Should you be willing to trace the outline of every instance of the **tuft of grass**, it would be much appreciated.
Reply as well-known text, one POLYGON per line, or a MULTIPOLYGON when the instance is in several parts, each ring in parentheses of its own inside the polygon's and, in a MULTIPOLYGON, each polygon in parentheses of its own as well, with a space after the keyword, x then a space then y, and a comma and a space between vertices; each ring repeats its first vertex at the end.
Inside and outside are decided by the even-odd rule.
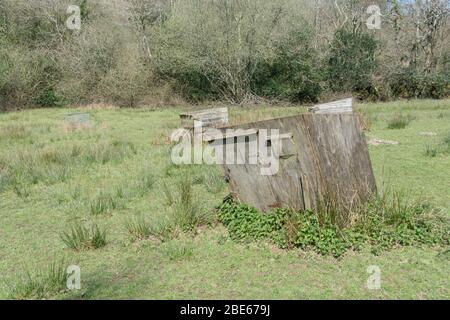
POLYGON ((178 182, 178 196, 175 200, 174 209, 174 216, 173 216, 175 225, 185 231, 190 231, 194 229, 200 222, 199 209, 198 203, 194 200, 193 195, 192 180, 189 176, 185 175, 178 182))
POLYGON ((107 244, 106 234, 106 230, 102 230, 98 225, 94 224, 89 228, 80 223, 76 223, 70 227, 70 231, 61 233, 61 239, 67 247, 74 250, 97 249, 103 247, 107 244))
POLYGON ((425 145, 425 153, 424 151, 425 156, 431 157, 435 157, 440 153, 444 154, 446 153, 450 153, 450 132, 443 137, 441 141, 436 144, 429 144, 425 145))
POLYGON ((161 219, 159 220, 153 221, 150 225, 151 232, 151 236, 155 237, 157 239, 162 242, 166 242, 171 239, 177 236, 176 232, 177 232, 176 228, 173 223, 174 222, 169 219, 161 219))
POLYGON ((163 192, 165 199, 165 201, 166 205, 171 206, 173 205, 175 201, 174 196, 172 191, 169 187, 167 183, 164 180, 161 184, 161 188, 163 192))
POLYGON ((146 221, 143 216, 139 216, 126 220, 125 227, 132 238, 132 240, 140 240, 147 239, 152 237, 161 241, 161 242, 165 242, 169 239, 173 238, 174 234, 173 224, 169 221, 165 220, 159 220, 151 222, 146 221))
POLYGON ((409 114, 405 116, 405 115, 398 113, 397 113, 390 119, 389 119, 387 123, 388 123, 387 128, 390 129, 403 129, 407 127, 414 119, 414 117, 410 115, 409 114))
POLYGON ((31 190, 30 186, 26 182, 15 180, 14 181, 12 185, 12 189, 16 195, 20 198, 24 199, 28 198, 31 194, 31 190))
POLYGON ((87 161, 95 163, 105 164, 112 161, 120 161, 125 159, 126 157, 137 154, 137 151, 133 143, 125 141, 114 140, 110 142, 104 143, 106 142, 96 144, 91 146, 84 150, 82 154, 87 161))
POLYGON ((439 119, 443 119, 447 117, 450 117, 450 113, 446 112, 440 112, 439 114, 438 112, 437 118, 439 119))
POLYGON ((140 217, 136 217, 128 220, 125 222, 125 226, 128 232, 132 237, 135 240, 140 240, 145 239, 149 237, 153 234, 151 225, 141 216, 140 217))
POLYGON ((450 132, 448 132, 444 137, 442 141, 442 142, 444 146, 447 150, 448 151, 450 152, 450 132))
POLYGON ((214 194, 216 194, 220 192, 224 189, 225 183, 223 176, 211 170, 210 170, 206 172, 204 182, 206 189, 210 192, 214 194))
POLYGON ((5 169, 9 172, 10 178, 10 184, 16 184, 20 182, 26 184, 36 184, 39 182, 43 182, 47 184, 51 184, 59 182, 65 182, 68 178, 70 174, 70 162, 64 150, 59 150, 55 148, 48 148, 40 150, 35 150, 30 148, 26 150, 2 155, 0 162, 5 169))
POLYGON ((122 185, 116 185, 113 187, 113 191, 112 193, 114 198, 121 199, 125 199, 126 196, 125 193, 124 189, 122 185))
POLYGON ((203 210, 200 201, 194 195, 192 180, 191 176, 185 173, 178 181, 176 185, 177 189, 175 193, 174 202, 172 207, 173 211, 172 218, 175 227, 185 231, 193 231, 198 227, 202 225, 211 224, 214 220, 215 217, 213 213, 203 210))
POLYGON ((8 172, 5 170, 1 170, 0 168, 0 192, 1 194, 4 190, 5 191, 9 184, 10 178, 8 172))
POLYGON ((362 130, 367 131, 371 131, 372 126, 378 121, 377 115, 373 113, 368 112, 367 110, 361 109, 359 110, 358 111, 359 121, 361 125, 362 130))
POLYGON ((118 207, 118 203, 116 199, 112 194, 101 191, 91 202, 90 206, 90 210, 92 215, 100 215, 109 214, 118 207))
POLYGON ((95 163, 104 164, 110 161, 120 161, 131 155, 136 154, 136 149, 133 143, 122 141, 115 141, 107 143, 103 142, 88 146, 81 146, 77 144, 64 148, 54 147, 50 147, 39 149, 28 147, 27 149, 0 155, 0 168, 9 173, 9 184, 13 185, 24 184, 36 184, 42 181, 48 185, 57 183, 66 182, 70 177, 72 169, 77 165, 85 163, 95 163))
POLYGON ((0 127, 0 138, 4 139, 19 140, 27 138, 31 136, 31 133, 24 125, 20 124, 12 124, 2 127, 0 127))
POLYGON ((163 245, 160 250, 161 250, 163 254, 169 258, 169 260, 174 261, 179 261, 187 259, 192 257, 194 252, 194 249, 192 244, 178 241, 170 241, 163 245))
POLYGON ((150 172, 143 171, 139 176, 138 180, 137 187, 138 190, 140 195, 144 195, 150 191, 153 187, 156 181, 156 178, 154 174, 150 172))
POLYGON ((58 261, 54 261, 42 270, 31 272, 28 269, 20 278, 17 282, 10 287, 9 298, 17 300, 34 299, 45 299, 50 298, 63 291, 66 289, 67 281, 66 267, 65 260, 63 259, 58 261))
POLYGON ((439 151, 437 146, 432 144, 426 144, 425 147, 425 153, 424 151, 425 156, 430 157, 436 157, 439 151))

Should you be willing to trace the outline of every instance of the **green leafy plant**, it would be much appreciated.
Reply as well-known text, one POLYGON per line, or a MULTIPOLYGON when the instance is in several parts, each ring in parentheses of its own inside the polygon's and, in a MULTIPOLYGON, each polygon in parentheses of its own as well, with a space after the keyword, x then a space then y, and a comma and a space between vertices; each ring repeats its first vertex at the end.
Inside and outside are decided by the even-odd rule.
POLYGON ((374 196, 371 200, 359 209, 359 219, 350 226, 343 228, 330 215, 312 211, 295 212, 291 210, 281 209, 262 214, 255 209, 246 205, 237 203, 229 196, 218 209, 219 220, 226 226, 232 239, 237 241, 250 240, 268 240, 283 248, 290 248, 294 247, 314 250, 324 255, 341 256, 349 249, 358 250, 364 247, 368 247, 376 254, 384 250, 388 250, 396 246, 425 245, 437 244, 448 245, 450 232, 448 220, 436 213, 428 203, 408 202, 404 194, 392 191, 374 196))

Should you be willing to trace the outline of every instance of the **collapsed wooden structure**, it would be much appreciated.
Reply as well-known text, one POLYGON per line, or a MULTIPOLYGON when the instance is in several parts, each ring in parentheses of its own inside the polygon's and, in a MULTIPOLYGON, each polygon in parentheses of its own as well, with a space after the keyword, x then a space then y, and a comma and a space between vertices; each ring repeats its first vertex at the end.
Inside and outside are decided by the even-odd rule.
POLYGON ((334 206, 349 207, 361 201, 367 200, 371 193, 377 190, 365 138, 360 125, 358 115, 343 113, 340 114, 307 114, 219 128, 224 136, 205 135, 204 140, 208 141, 224 159, 220 159, 230 183, 231 192, 242 201, 264 212, 280 207, 301 210, 315 209, 320 204, 332 202, 334 206), (267 165, 261 158, 261 148, 272 149, 271 133, 274 129, 280 132, 276 138, 281 142, 278 157, 279 161, 276 173, 272 175, 260 174, 267 165), (248 145, 258 143, 258 152, 251 152, 248 145), (244 148, 238 146, 244 142, 248 146, 244 148), (230 159, 230 150, 235 150, 231 154, 234 160, 230 159), (262 141, 260 135, 264 132, 265 137, 262 141), (230 129, 241 129, 230 133, 230 129))

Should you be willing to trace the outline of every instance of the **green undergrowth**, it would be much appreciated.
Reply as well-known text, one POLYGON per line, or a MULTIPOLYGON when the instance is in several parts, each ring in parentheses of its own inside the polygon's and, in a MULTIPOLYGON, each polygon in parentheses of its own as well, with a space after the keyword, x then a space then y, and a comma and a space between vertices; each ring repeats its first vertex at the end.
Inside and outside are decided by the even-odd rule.
POLYGON ((323 255, 331 255, 337 258, 342 256, 349 250, 359 251, 363 248, 369 248, 374 255, 401 246, 438 245, 449 245, 450 226, 448 219, 432 208, 429 204, 416 202, 410 204, 401 194, 395 193, 388 197, 383 195, 375 197, 360 209, 358 221, 347 227, 341 228, 332 223, 330 215, 318 213, 310 210, 301 212, 285 209, 278 209, 264 214, 247 205, 239 203, 229 197, 219 206, 218 211, 219 220, 227 227, 231 239, 238 241, 267 240, 284 249, 300 248, 306 250, 313 250, 323 255))

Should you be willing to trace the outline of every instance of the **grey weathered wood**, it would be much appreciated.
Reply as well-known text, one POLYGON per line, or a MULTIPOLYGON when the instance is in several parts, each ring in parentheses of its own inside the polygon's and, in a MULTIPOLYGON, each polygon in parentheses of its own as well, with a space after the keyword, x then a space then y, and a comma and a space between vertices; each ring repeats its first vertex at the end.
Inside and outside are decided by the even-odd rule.
MULTIPOLYGON (((299 210, 314 209, 321 203, 333 201, 334 205, 347 208, 361 201, 367 200, 370 194, 376 191, 376 186, 365 138, 360 128, 359 118, 353 114, 329 114, 323 115, 306 114, 297 116, 263 121, 230 127, 235 129, 239 128, 253 132, 263 129, 278 129, 283 136, 278 173, 272 176, 263 176, 260 171, 261 163, 251 165, 249 161, 244 164, 223 164, 224 168, 229 178, 231 191, 242 201, 257 208, 262 211, 267 211, 277 207, 293 208, 299 210)), ((226 142, 223 147, 233 147, 234 139, 226 142)), ((258 132, 252 135, 251 139, 257 139, 258 132)), ((216 145, 221 141, 215 141, 216 145)))
POLYGON ((317 114, 342 113, 349 113, 353 112, 352 105, 353 99, 351 98, 347 98, 349 99, 345 99, 328 103, 323 104, 319 104, 309 108, 309 112, 310 111, 317 114))
POLYGON ((181 121, 181 125, 185 128, 194 128, 194 121, 202 121, 203 127, 214 127, 226 125, 228 124, 228 108, 212 108, 214 109, 200 110, 201 111, 188 112, 180 114, 181 121))
POLYGON ((226 139, 245 136, 250 136, 256 134, 257 134, 258 130, 254 129, 250 129, 246 130, 242 130, 231 132, 221 132, 223 131, 211 133, 207 130, 203 133, 203 141, 209 142, 222 139, 226 139))

